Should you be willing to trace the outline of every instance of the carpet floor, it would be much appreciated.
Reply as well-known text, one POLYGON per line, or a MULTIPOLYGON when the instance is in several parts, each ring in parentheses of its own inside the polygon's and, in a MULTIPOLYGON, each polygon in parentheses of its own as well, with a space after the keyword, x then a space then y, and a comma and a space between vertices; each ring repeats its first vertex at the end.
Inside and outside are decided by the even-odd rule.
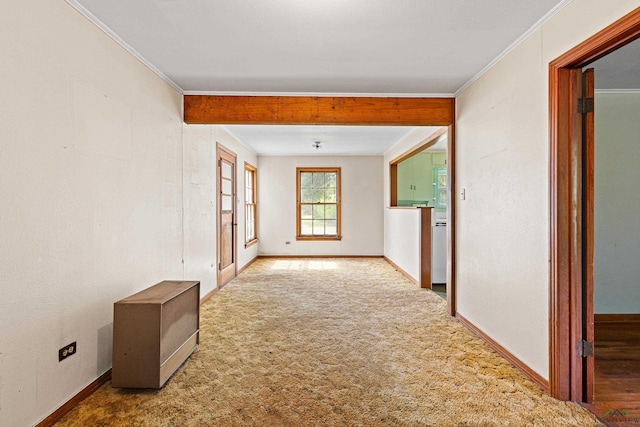
POLYGON ((446 312, 446 302, 431 291, 418 288, 380 258, 334 259, 259 259, 202 306, 200 346, 161 390, 114 390, 109 382, 76 407, 56 425, 62 426, 555 426, 594 426, 599 424, 591 414, 576 404, 551 398, 446 312))

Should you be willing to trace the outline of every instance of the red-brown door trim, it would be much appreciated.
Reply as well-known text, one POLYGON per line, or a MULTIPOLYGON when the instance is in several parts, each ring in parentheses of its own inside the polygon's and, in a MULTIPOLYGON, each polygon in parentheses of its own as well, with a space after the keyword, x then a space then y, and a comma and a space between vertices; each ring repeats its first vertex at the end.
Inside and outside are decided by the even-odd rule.
POLYGON ((558 399, 582 401, 582 371, 577 371, 572 335, 575 336, 577 325, 582 323, 582 312, 577 310, 575 295, 580 295, 582 284, 577 282, 581 277, 581 258, 576 258, 582 243, 582 234, 575 231, 576 220, 581 220, 580 207, 575 204, 575 196, 583 177, 574 174, 580 170, 579 160, 573 155, 576 151, 571 114, 577 106, 572 103, 572 70, 580 69, 590 63, 640 37, 640 8, 638 8, 562 55, 549 64, 550 192, 550 365, 549 371, 551 394, 558 399))

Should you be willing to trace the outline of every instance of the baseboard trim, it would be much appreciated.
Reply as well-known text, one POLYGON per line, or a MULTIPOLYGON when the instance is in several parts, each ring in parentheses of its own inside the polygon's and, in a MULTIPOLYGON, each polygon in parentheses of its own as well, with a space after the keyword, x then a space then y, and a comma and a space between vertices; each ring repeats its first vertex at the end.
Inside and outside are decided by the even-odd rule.
POLYGON ((640 314, 635 313, 629 314, 620 314, 614 313, 610 314, 609 313, 605 314, 595 314, 594 319, 595 323, 640 323, 640 314))
POLYGON ((262 254, 257 256, 257 258, 262 258, 266 259, 279 258, 285 259, 290 258, 383 258, 383 255, 268 255, 262 254))
POLYGON ((201 306, 205 303, 210 299, 211 299, 214 294, 218 292, 219 288, 217 287, 215 288, 200 299, 200 306, 201 306))
POLYGON ((252 264, 258 259, 258 256, 256 256, 253 258, 236 272, 236 276, 242 273, 243 272, 252 264))
MULTIPOLYGON (((200 299, 200 305, 201 306, 213 297, 214 294, 224 287, 224 284, 223 286, 217 287, 215 288, 200 299)), ((253 263, 258 259, 258 256, 256 256, 247 263, 236 272, 236 276, 240 274, 244 271, 253 263)))
POLYGON ((507 350, 468 320, 458 313, 454 315, 464 326, 477 336, 484 341, 498 353, 539 387, 548 394, 550 393, 550 382, 544 378, 507 350))
POLYGON ((97 390, 111 379, 111 369, 110 369, 104 373, 61 406, 51 414, 38 423, 35 427, 48 427, 52 426, 59 421, 77 405, 91 395, 97 390))
POLYGON ((419 286, 419 284, 418 280, 413 277, 403 269, 387 257, 383 255, 383 259, 408 279, 415 284, 419 286))

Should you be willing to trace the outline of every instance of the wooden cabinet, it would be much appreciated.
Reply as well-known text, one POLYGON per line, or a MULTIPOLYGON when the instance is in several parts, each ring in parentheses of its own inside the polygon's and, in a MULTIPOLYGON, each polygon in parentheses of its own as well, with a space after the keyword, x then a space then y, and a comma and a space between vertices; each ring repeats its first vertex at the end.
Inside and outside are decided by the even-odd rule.
POLYGON ((126 388, 161 388, 169 378, 192 353, 199 343, 199 313, 200 281, 164 281, 119 301, 114 305, 112 386, 126 388))

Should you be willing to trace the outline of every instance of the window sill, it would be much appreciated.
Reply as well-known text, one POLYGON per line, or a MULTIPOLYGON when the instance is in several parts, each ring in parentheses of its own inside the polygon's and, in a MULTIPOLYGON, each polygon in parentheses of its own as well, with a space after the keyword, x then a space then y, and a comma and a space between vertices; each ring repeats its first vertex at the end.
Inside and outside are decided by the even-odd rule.
POLYGON ((251 247, 252 246, 258 243, 258 239, 255 239, 251 241, 245 243, 245 248, 251 247))
POLYGON ((326 237, 320 236, 298 236, 297 235, 296 240, 301 241, 338 241, 342 239, 342 236, 330 236, 326 237))
POLYGON ((387 209, 408 209, 412 210, 419 209, 432 209, 435 207, 431 206, 388 206, 387 209))

